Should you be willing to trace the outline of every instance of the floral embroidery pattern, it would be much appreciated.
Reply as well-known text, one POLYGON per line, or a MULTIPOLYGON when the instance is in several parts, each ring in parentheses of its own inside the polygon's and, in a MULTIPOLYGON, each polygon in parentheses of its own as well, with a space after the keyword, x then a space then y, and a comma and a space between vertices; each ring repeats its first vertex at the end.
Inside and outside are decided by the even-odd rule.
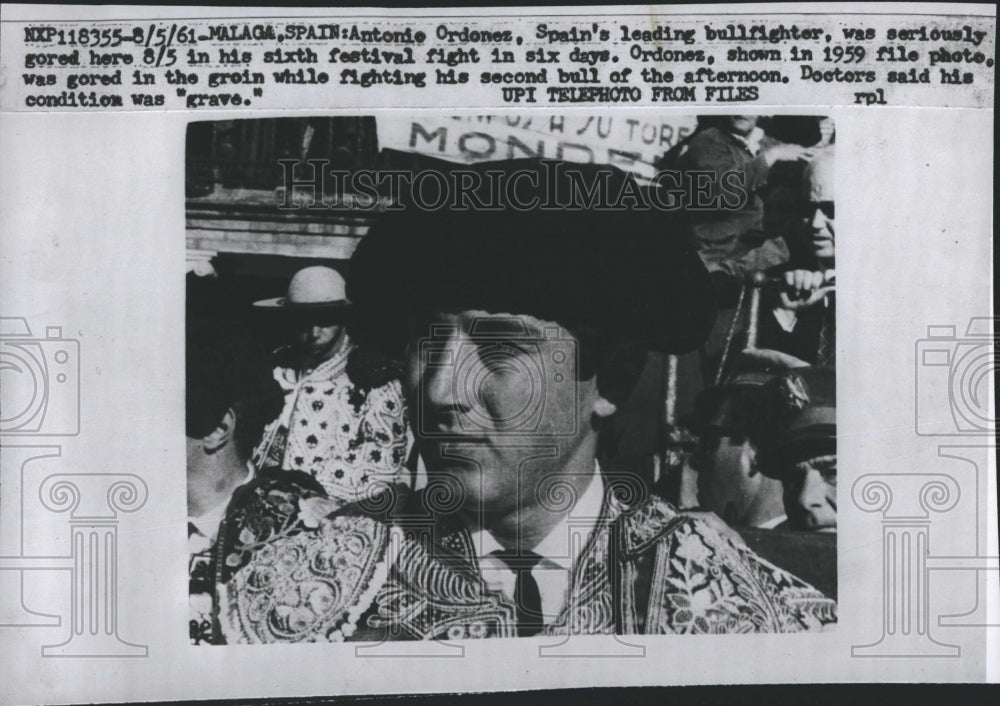
POLYGON ((648 631, 690 633, 794 632, 817 629, 836 621, 836 607, 834 602, 800 580, 761 559, 747 549, 735 545, 711 527, 695 519, 686 518, 666 538, 670 545, 662 552, 670 558, 667 562, 658 562, 653 578, 653 584, 648 631))
POLYGON ((225 644, 225 636, 220 632, 217 599, 219 585, 229 580, 233 574, 250 561, 256 551, 275 539, 293 536, 319 526, 319 519, 332 509, 322 489, 314 479, 303 474, 258 470, 258 476, 234 492, 227 508, 226 517, 219 527, 218 537, 213 541, 201 533, 193 524, 189 523, 189 600, 190 606, 189 633, 192 644, 225 644))
MULTIPOLYGON (((611 499, 606 504, 604 514, 573 571, 566 605, 558 618, 544 629, 545 634, 609 634, 641 631, 629 618, 616 625, 616 613, 635 603, 637 583, 650 582, 648 603, 637 608, 647 614, 642 633, 715 633, 792 632, 820 629, 836 621, 836 604, 808 585, 731 542, 706 523, 677 513, 664 501, 654 498, 629 511, 611 499), (614 606, 613 580, 615 575, 629 577, 620 588, 624 605, 614 606), (652 554, 651 570, 639 571, 635 560, 642 554, 652 554)), ((403 626, 403 637, 422 639, 487 637, 516 635, 513 605, 503 596, 491 593, 475 574, 471 545, 461 528, 441 533, 429 551, 413 542, 402 550, 392 577, 377 597, 379 611, 370 621, 383 627, 403 626), (486 632, 470 625, 487 624, 486 632)))
POLYGON ((330 503, 313 481, 298 474, 288 479, 277 479, 261 483, 253 483, 238 490, 227 514, 225 542, 222 553, 223 568, 222 577, 224 581, 250 561, 254 553, 274 540, 294 536, 299 533, 317 527, 316 508, 330 503), (294 480, 312 481, 313 487, 296 484, 294 480), (303 517, 303 505, 311 511, 303 517))
POLYGON ((345 372, 347 351, 342 355, 324 362, 305 379, 297 380, 297 372, 290 368, 276 368, 275 378, 285 391, 285 411, 265 431, 264 440, 254 456, 258 463, 270 463, 285 470, 296 470, 308 473, 320 482, 330 497, 348 504, 362 500, 374 487, 401 483, 407 445, 407 423, 399 380, 389 381, 380 387, 366 388, 355 386, 345 372))
MULTIPOLYGON (((341 640, 353 633, 355 620, 367 611, 367 627, 388 629, 390 639, 461 639, 515 636, 516 624, 514 604, 502 595, 489 590, 478 573, 468 530, 442 522, 427 529, 432 535, 407 535, 374 519, 350 515, 323 515, 328 505, 318 498, 299 499, 295 527, 272 523, 265 532, 254 532, 251 556, 227 585, 229 605, 227 633, 244 642, 341 640), (386 536, 397 533, 392 553, 386 536)), ((601 519, 573 569, 566 605, 558 618, 543 631, 548 634, 796 632, 821 629, 836 622, 836 604, 805 583, 733 543, 703 521, 676 513, 666 502, 654 497, 631 509, 609 498, 601 519)), ((279 512, 287 498, 269 493, 279 512)))
POLYGON ((388 580, 376 597, 377 611, 368 618, 369 626, 377 628, 387 628, 396 639, 469 639, 515 635, 514 606, 501 595, 487 590, 485 585, 470 566, 453 560, 465 558, 448 552, 440 556, 433 550, 429 552, 423 543, 410 537, 404 540, 388 580))
POLYGON ((341 515, 321 520, 319 531, 274 539, 257 548, 251 559, 227 585, 228 607, 226 631, 240 642, 253 643, 339 641, 353 631, 353 624, 371 601, 373 592, 383 580, 384 562, 389 529, 386 525, 368 517, 341 515))

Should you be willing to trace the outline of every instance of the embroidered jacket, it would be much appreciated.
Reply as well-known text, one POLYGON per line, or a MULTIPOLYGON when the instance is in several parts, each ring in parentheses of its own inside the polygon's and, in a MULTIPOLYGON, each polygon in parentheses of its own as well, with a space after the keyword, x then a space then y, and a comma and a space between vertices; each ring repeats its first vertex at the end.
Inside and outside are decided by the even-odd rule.
MULTIPOLYGON (((252 642, 412 639, 457 639, 516 636, 515 604, 500 593, 489 590, 479 572, 469 531, 451 516, 427 513, 422 492, 410 500, 404 513, 395 513, 392 525, 352 508, 324 519, 316 530, 277 540, 255 554, 226 587, 227 629, 233 641, 252 642)), ((817 630, 836 622, 836 604, 812 587, 729 540, 703 521, 680 514, 655 495, 630 508, 608 493, 601 519, 572 570, 565 606, 557 619, 542 630, 547 635, 786 632, 817 630)))
POLYGON ((189 545, 193 545, 192 536, 203 538, 189 557, 189 598, 192 613, 189 623, 189 634, 192 644, 226 644, 225 636, 219 621, 221 587, 259 552, 272 543, 287 538, 293 538, 299 533, 319 525, 319 518, 331 511, 333 507, 322 488, 314 479, 305 474, 274 469, 260 469, 252 480, 234 491, 214 538, 205 538, 189 521, 189 545))
MULTIPOLYGON (((404 467, 407 445, 407 424, 401 386, 398 380, 385 375, 379 380, 366 379, 357 385, 350 375, 351 361, 358 357, 352 344, 348 344, 337 354, 301 377, 286 348, 278 352, 279 366, 274 369, 274 377, 285 392, 285 404, 281 416, 269 425, 254 456, 257 465, 273 465, 286 470, 303 471, 317 479, 330 497, 346 505, 358 501, 381 486, 404 482, 408 476, 404 467)), ((354 374, 360 377, 358 365, 354 365, 354 374)))

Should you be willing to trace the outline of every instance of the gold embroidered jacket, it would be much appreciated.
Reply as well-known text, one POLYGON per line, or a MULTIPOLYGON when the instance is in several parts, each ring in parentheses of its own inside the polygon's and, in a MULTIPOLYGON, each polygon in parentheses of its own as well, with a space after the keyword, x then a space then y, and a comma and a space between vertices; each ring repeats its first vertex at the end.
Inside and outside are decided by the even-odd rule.
MULTIPOLYGON (((506 596, 488 589, 479 572, 469 531, 451 517, 426 513, 396 514, 390 523, 359 512, 346 511, 325 518, 316 529, 266 543, 224 588, 227 609, 223 627, 230 642, 277 642, 402 639, 460 639, 516 636, 515 606, 506 596)), ((565 608, 543 635, 789 632, 821 629, 836 622, 836 604, 812 587, 729 540, 702 520, 681 514, 655 495, 630 508, 608 493, 600 521, 572 570, 565 608)), ((407 507, 423 507, 419 493, 407 507)))

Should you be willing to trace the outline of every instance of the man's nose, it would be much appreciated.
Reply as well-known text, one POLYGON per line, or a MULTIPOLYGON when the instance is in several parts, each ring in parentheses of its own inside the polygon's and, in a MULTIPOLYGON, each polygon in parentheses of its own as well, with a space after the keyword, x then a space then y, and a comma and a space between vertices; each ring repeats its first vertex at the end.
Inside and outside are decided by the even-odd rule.
POLYGON ((810 470, 807 474, 798 497, 798 503, 802 512, 806 517, 806 527, 812 529, 835 528, 837 524, 836 509, 828 497, 829 489, 821 474, 815 470, 810 470))
POLYGON ((807 509, 821 508, 826 505, 826 485, 820 473, 814 470, 810 470, 806 472, 797 500, 800 506, 807 509))
POLYGON ((422 365, 420 391, 423 396, 425 403, 437 408, 450 407, 459 404, 460 400, 456 399, 456 394, 454 382, 457 358, 460 353, 461 347, 457 339, 453 338, 435 347, 433 351, 425 351, 425 358, 422 365))
POLYGON ((424 401, 428 404, 435 407, 443 407, 455 404, 455 397, 449 367, 434 365, 426 365, 423 370, 422 377, 421 393, 424 397, 424 401))
POLYGON ((315 325, 307 324, 299 328, 299 335, 310 341, 317 339, 319 335, 319 327, 315 325))
POLYGON ((820 230, 824 228, 827 224, 827 220, 825 215, 820 208, 815 208, 810 224, 813 229, 820 230))

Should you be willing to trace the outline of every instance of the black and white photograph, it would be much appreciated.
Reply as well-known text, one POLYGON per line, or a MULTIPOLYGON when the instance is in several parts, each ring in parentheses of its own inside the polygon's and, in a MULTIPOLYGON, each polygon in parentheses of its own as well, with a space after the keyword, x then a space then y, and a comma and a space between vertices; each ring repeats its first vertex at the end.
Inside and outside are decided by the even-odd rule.
POLYGON ((505 638, 561 635, 830 631, 837 621, 837 488, 834 170, 837 132, 831 118, 805 115, 708 115, 635 119, 596 111, 587 115, 280 118, 191 123, 186 143, 187 331, 186 433, 191 642, 197 644, 505 638))
POLYGON ((651 701, 771 700, 758 686, 815 685, 805 700, 848 700, 842 684, 1000 683, 1000 583, 995 386, 1000 341, 994 249, 996 7, 979 3, 877 3, 271 7, 3 4, 0 16, 0 703, 305 702, 316 700, 651 701))

